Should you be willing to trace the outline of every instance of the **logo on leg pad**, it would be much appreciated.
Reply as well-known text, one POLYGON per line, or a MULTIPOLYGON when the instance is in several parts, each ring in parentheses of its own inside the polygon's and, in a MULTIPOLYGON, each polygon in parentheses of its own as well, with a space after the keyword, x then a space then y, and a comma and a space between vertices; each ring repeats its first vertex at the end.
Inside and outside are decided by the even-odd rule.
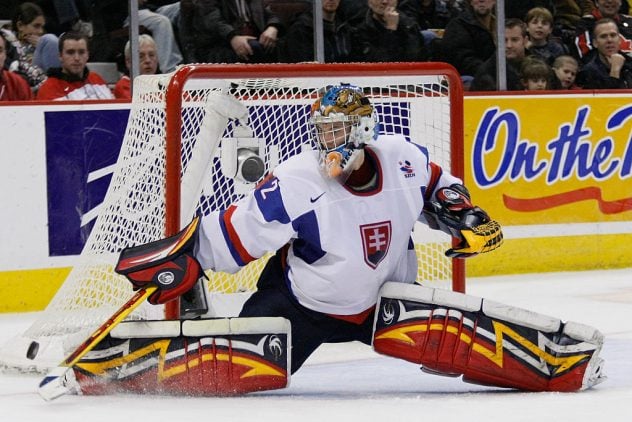
POLYGON ((173 283, 175 279, 175 274, 171 271, 166 271, 159 273, 157 277, 157 283, 164 286, 167 286, 173 283))

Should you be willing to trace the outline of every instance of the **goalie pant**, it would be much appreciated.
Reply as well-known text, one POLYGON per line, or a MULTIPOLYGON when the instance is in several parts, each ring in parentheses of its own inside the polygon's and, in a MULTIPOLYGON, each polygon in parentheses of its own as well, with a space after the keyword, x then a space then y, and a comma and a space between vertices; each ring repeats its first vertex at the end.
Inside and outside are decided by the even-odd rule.
POLYGON ((398 283, 386 283, 381 290, 375 322, 373 344, 377 352, 421 364, 426 371, 442 375, 455 376, 462 375, 466 382, 531 391, 556 391, 565 392, 586 389, 606 379, 602 373, 603 361, 598 355, 603 343, 603 335, 594 328, 572 322, 563 322, 558 319, 472 296, 448 291, 398 283))

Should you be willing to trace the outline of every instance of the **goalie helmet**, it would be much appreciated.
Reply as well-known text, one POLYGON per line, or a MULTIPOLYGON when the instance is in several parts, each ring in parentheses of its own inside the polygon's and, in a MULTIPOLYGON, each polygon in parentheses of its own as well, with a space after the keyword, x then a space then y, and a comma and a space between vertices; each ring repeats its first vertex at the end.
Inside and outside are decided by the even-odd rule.
POLYGON ((319 164, 327 176, 340 179, 343 183, 354 168, 354 164, 363 153, 362 149, 369 142, 377 138, 378 126, 374 109, 369 100, 362 92, 360 88, 346 84, 328 88, 324 95, 312 105, 310 123, 313 128, 314 140, 319 152, 319 164))

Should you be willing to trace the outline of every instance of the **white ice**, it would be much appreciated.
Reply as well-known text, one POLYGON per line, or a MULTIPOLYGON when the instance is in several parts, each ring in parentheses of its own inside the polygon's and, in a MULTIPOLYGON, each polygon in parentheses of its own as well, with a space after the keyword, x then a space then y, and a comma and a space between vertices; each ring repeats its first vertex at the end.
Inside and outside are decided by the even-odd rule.
MULTIPOLYGON (((574 393, 525 393, 466 384, 459 379, 441 377, 422 373, 416 365, 375 354, 366 346, 359 344, 327 345, 318 350, 294 376, 288 389, 259 393, 237 398, 200 398, 122 395, 110 396, 65 396, 51 402, 44 402, 36 392, 40 377, 0 373, 0 421, 85 422, 191 421, 318 422, 356 421, 405 422, 430 421, 438 422, 495 421, 615 422, 632 420, 632 269, 619 270, 536 274, 469 279, 468 293, 569 320, 595 326, 605 334, 606 341, 601 354, 605 359, 608 379, 590 390, 574 393)), ((0 314, 0 345, 25 329, 34 318, 34 314, 0 314)))

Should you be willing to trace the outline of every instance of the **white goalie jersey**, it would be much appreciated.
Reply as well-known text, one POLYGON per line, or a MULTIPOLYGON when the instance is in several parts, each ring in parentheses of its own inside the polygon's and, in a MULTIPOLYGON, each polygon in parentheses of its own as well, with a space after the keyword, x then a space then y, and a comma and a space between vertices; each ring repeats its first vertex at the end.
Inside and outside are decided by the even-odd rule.
POLYGON ((429 198, 436 189, 462 182, 432 163, 425 148, 409 142, 399 134, 379 137, 364 149, 377 168, 377 183, 372 190, 359 193, 324 175, 319 168, 317 152, 305 151, 281 163, 266 180, 247 196, 227 209, 209 214, 202 221, 197 257, 204 268, 233 273, 244 265, 268 252, 286 247, 285 274, 291 291, 303 306, 319 312, 341 315, 358 314, 374 306, 381 286, 385 281, 414 282, 417 274, 417 261, 411 236, 415 221, 423 221, 422 212, 424 197, 429 198), (430 185, 433 192, 426 192, 430 185))

